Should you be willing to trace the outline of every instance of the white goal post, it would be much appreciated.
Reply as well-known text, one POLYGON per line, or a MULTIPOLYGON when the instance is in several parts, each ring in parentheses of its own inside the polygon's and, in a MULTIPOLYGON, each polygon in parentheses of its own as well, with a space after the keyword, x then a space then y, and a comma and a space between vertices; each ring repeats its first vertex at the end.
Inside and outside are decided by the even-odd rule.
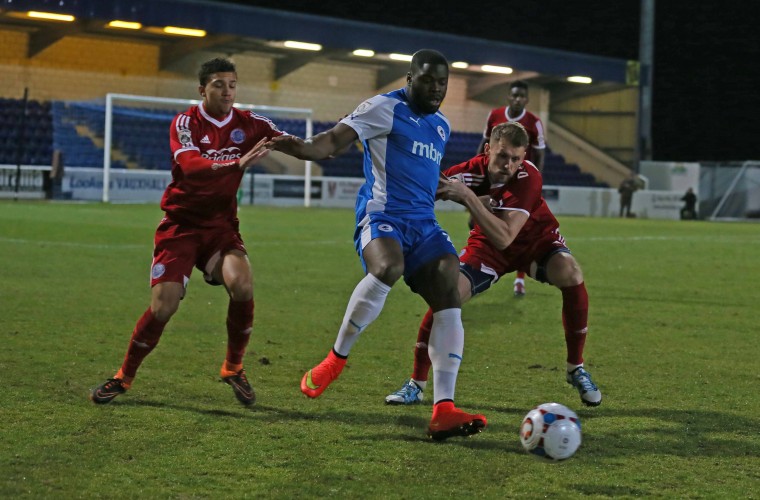
MULTIPOLYGON (((103 182, 102 201, 108 203, 111 198, 109 191, 111 182, 112 152, 114 141, 113 135, 115 111, 114 104, 121 102, 128 103, 132 106, 139 105, 176 107, 176 113, 183 111, 179 106, 187 107, 199 104, 201 100, 156 97, 115 93, 107 93, 105 103, 104 144, 103 171, 103 182)), ((235 108, 252 110, 269 118, 285 117, 299 119, 303 119, 305 123, 305 137, 312 137, 313 130, 312 110, 307 108, 296 108, 235 103, 235 108)), ((312 161, 304 161, 304 206, 308 208, 311 204, 311 191, 312 161)), ((168 144, 168 133, 166 143, 168 144)))
POLYGON ((708 219, 712 221, 743 221, 760 219, 760 161, 744 161, 738 168, 734 165, 728 164, 713 166, 711 174, 714 180, 712 184, 723 184, 730 179, 729 185, 723 193, 708 219))

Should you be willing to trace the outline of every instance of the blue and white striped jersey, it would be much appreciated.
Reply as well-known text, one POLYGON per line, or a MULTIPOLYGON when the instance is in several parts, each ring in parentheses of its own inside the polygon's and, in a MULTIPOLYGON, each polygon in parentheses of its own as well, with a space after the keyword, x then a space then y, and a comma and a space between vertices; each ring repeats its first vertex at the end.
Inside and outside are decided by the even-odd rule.
POLYGON ((390 215, 413 219, 434 219, 434 205, 440 170, 440 165, 450 133, 450 124, 442 113, 423 115, 416 113, 409 104, 405 90, 401 89, 366 100, 355 111, 341 121, 355 130, 364 147, 364 162, 363 166, 366 182, 359 191, 356 206, 357 223, 369 213, 382 212, 390 215))

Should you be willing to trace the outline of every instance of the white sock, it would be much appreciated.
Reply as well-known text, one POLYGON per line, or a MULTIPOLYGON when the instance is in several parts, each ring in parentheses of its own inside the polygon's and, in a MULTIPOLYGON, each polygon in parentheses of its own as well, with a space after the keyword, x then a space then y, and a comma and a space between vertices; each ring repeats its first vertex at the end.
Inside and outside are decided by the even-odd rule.
POLYGON ((411 378, 412 382, 414 383, 423 391, 426 389, 427 381, 421 381, 411 378))
POLYGON ((439 311, 433 314, 433 322, 428 347, 428 353, 431 360, 433 369, 434 397, 434 404, 444 399, 453 400, 454 396, 457 376, 463 353, 464 337, 464 331, 461 319, 461 309, 456 308, 439 311))
POLYGON ((583 367, 584 366, 583 363, 579 364, 575 364, 567 363, 567 372, 570 373, 579 367, 583 367))
POLYGON ((367 326, 379 316, 391 287, 385 284, 373 275, 368 273, 356 286, 349 301, 334 347, 335 351, 342 356, 348 356, 352 347, 363 330, 367 326))
POLYGON ((520 278, 516 278, 514 281, 514 284, 520 284, 524 285, 524 279, 520 278))

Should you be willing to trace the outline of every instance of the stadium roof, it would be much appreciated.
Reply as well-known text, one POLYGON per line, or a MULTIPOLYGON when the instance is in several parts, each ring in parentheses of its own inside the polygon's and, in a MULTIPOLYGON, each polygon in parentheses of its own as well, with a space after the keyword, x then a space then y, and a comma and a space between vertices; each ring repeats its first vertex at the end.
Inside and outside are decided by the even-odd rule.
POLYGON ((591 78, 595 84, 585 92, 592 93, 626 84, 631 66, 626 60, 441 33, 204 0, 26 0, 22 3, 12 0, 0 0, 0 28, 24 29, 30 33, 29 57, 33 57, 63 37, 83 35, 124 39, 135 38, 161 45, 161 69, 169 69, 185 54, 201 50, 229 54, 254 53, 263 54, 275 60, 275 79, 280 78, 310 62, 335 60, 377 67, 378 88, 399 77, 400 66, 409 63, 388 59, 391 53, 410 54, 420 48, 434 48, 444 53, 451 62, 464 61, 470 68, 453 70, 470 78, 468 98, 486 98, 493 90, 517 79, 526 79, 557 91, 568 89, 567 76, 583 76, 591 78), (74 21, 54 23, 26 16, 30 10, 75 16, 74 21), (204 37, 180 37, 162 32, 167 25, 204 30, 204 37), (291 50, 282 45, 287 39, 322 45, 319 51, 291 50), (141 28, 133 30, 108 28, 107 24, 114 20, 140 23, 141 28), (481 70, 483 65, 512 67, 512 74, 485 73, 481 70), (375 52, 374 57, 357 57, 351 53, 356 49, 369 49, 375 52))

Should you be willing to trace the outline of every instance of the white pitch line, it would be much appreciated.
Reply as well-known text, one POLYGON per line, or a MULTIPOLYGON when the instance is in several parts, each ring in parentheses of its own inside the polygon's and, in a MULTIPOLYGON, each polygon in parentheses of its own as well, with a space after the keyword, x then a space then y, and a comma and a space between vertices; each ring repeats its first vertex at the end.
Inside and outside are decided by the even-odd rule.
POLYGON ((685 237, 677 236, 636 236, 624 237, 618 236, 584 237, 577 237, 569 236, 567 239, 571 241, 659 241, 681 241, 685 242, 698 241, 707 241, 717 243, 731 243, 747 241, 758 241, 760 238, 753 236, 728 236, 724 237, 718 236, 689 236, 685 237))
POLYGON ((0 238, 0 243, 11 243, 27 245, 46 246, 53 246, 79 248, 108 249, 106 250, 121 249, 135 249, 146 248, 148 245, 112 244, 84 243, 80 242, 51 241, 43 240, 33 240, 10 238, 0 238))
MULTIPOLYGON (((0 237, 0 243, 42 246, 51 246, 75 248, 81 248, 113 250, 151 249, 151 244, 115 244, 75 242, 21 239, 15 238, 6 238, 0 237)), ((342 241, 330 240, 302 241, 304 240, 270 240, 266 241, 250 241, 245 243, 247 247, 288 246, 315 246, 338 245, 351 245, 352 241, 346 240, 342 241)))
MULTIPOLYGON (((710 236, 696 237, 650 236, 612 237, 575 237, 571 236, 567 238, 569 244, 576 242, 624 242, 647 241, 678 241, 685 242, 704 241, 718 244, 722 243, 733 244, 737 242, 747 242, 760 241, 760 238, 751 236, 743 237, 739 236, 719 237, 710 236)), ((35 240, 0 237, 0 243, 28 245, 113 250, 151 249, 153 245, 147 244, 117 244, 35 240)), ((353 245, 351 240, 316 240, 312 241, 304 240, 260 240, 250 239, 245 243, 248 248, 288 246, 312 246, 353 245)))

